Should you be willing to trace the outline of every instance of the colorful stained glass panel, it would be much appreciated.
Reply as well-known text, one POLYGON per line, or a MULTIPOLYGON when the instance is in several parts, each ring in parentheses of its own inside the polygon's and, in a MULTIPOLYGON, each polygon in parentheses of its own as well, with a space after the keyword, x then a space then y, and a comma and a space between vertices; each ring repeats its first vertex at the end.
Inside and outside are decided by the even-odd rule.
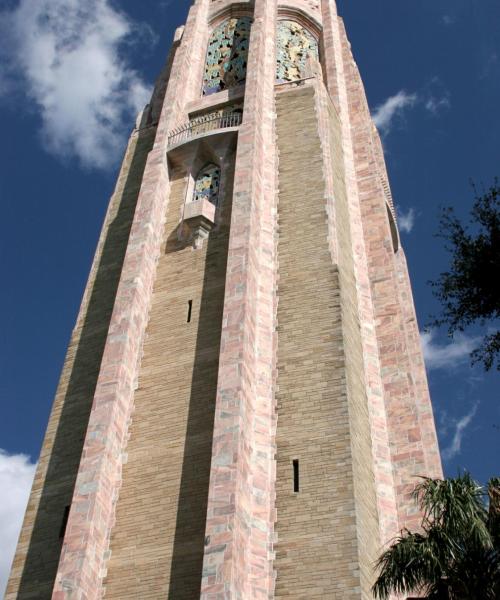
POLYGON ((222 23, 213 31, 209 41, 203 84, 203 95, 208 95, 239 84, 245 82, 250 33, 252 20, 249 16, 230 19, 222 23))
POLYGON ((220 168, 214 164, 207 165, 199 172, 195 182, 193 201, 197 201, 205 199, 217 206, 218 202, 220 183, 220 168))
POLYGON ((301 25, 294 21, 285 20, 278 22, 277 33, 277 62, 276 79, 280 82, 292 81, 300 79, 304 77, 307 56, 311 55, 318 59, 319 55, 318 43, 315 37, 306 29, 301 25))

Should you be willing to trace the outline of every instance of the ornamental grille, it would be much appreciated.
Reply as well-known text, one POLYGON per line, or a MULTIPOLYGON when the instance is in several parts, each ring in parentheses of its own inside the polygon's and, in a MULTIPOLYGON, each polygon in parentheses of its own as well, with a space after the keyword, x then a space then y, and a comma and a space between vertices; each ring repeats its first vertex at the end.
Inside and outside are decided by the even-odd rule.
POLYGON ((277 33, 277 61, 276 78, 278 82, 286 82, 298 80, 304 78, 306 63, 308 56, 312 56, 319 60, 319 54, 318 43, 314 36, 306 29, 297 22, 287 20, 278 22, 277 33))
POLYGON ((214 29, 209 40, 203 83, 203 95, 208 95, 237 85, 244 82, 246 78, 247 62, 250 33, 252 21, 251 17, 239 17, 227 20, 214 29))

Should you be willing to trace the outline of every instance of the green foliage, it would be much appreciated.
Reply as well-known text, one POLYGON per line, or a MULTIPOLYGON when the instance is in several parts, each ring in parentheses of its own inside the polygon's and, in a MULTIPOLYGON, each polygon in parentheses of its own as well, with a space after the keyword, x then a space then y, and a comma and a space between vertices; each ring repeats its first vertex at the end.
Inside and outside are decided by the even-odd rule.
POLYGON ((489 483, 488 489, 489 503, 488 528, 492 536, 494 545, 497 549, 500 548, 500 478, 492 478, 489 483))
POLYGON ((423 513, 421 532, 404 531, 381 556, 377 563, 379 575, 373 589, 375 597, 385 600, 393 593, 401 594, 420 593, 430 599, 449 600, 498 600, 500 596, 500 548, 499 543, 500 505, 500 478, 491 479, 488 488, 488 495, 467 473, 454 479, 438 480, 425 478, 415 491, 415 496, 423 513), (489 509, 485 499, 489 495, 489 509))
POLYGON ((480 345, 472 354, 472 362, 482 362, 487 371, 496 363, 500 370, 500 333, 497 321, 500 314, 500 186, 497 179, 494 185, 480 196, 477 192, 472 210, 470 226, 464 226, 456 216, 452 208, 444 209, 440 221, 440 230, 438 236, 445 240, 446 248, 451 254, 450 270, 441 274, 436 281, 430 282, 434 289, 434 293, 442 304, 442 314, 431 323, 432 326, 446 325, 450 336, 475 323, 492 326, 493 330, 485 334, 480 345))

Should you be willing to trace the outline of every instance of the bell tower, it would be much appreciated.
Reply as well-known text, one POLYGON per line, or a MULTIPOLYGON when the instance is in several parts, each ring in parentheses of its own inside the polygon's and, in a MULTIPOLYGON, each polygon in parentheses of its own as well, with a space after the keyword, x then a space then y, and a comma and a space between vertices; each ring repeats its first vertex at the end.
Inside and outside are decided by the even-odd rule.
POLYGON ((243 1, 195 0, 184 26, 179 28, 152 97, 132 132, 109 208, 56 395, 8 587, 6 599, 173 600, 370 599, 374 563, 383 546, 402 528, 417 526, 420 517, 410 497, 418 475, 441 476, 441 465, 411 290, 379 137, 371 119, 361 79, 334 0, 243 1))

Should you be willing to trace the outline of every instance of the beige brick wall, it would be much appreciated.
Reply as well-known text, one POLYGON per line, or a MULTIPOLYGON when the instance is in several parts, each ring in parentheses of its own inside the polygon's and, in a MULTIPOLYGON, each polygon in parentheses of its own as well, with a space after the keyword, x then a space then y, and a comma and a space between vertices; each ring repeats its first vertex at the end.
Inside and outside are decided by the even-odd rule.
POLYGON ((331 103, 328 104, 335 194, 335 218, 341 294, 341 309, 343 326, 346 377, 350 423, 350 439, 353 462, 354 490, 356 510, 356 532, 358 545, 361 593, 361 598, 373 598, 370 591, 374 581, 373 565, 380 552, 379 532, 372 448, 372 437, 363 363, 363 354, 353 254, 353 243, 350 228, 349 206, 345 188, 340 122, 331 103))
MULTIPOLYGON (((369 598, 367 570, 373 557, 373 543, 378 537, 368 416, 362 376, 362 364, 346 200, 343 188, 341 154, 332 155, 337 196, 335 200, 340 267, 333 265, 329 248, 323 173, 323 159, 319 136, 313 87, 285 92, 277 96, 279 164, 279 209, 278 364, 277 495, 276 598, 340 599, 369 598), (293 493, 293 459, 300 463, 300 493, 293 493), (364 534, 357 533, 363 527, 364 534)), ((340 144, 338 127, 331 113, 331 143, 340 144)))
POLYGON ((114 194, 111 201, 77 323, 71 338, 40 458, 6 595, 7 600, 35 598, 39 600, 51 598, 53 585, 61 549, 60 531, 65 509, 71 502, 85 434, 108 327, 145 163, 153 142, 155 130, 153 128, 131 137, 114 194))
POLYGON ((202 249, 194 251, 192 247, 177 239, 177 229, 186 191, 186 180, 180 172, 174 174, 165 230, 166 245, 158 266, 151 310, 127 450, 128 460, 123 469, 123 478, 111 540, 111 554, 105 586, 107 599, 149 599, 168 598, 175 600, 199 598, 200 590, 217 376, 231 205, 232 173, 227 172, 220 230, 212 233, 202 249), (187 324, 188 300, 193 300, 192 320, 187 324))

